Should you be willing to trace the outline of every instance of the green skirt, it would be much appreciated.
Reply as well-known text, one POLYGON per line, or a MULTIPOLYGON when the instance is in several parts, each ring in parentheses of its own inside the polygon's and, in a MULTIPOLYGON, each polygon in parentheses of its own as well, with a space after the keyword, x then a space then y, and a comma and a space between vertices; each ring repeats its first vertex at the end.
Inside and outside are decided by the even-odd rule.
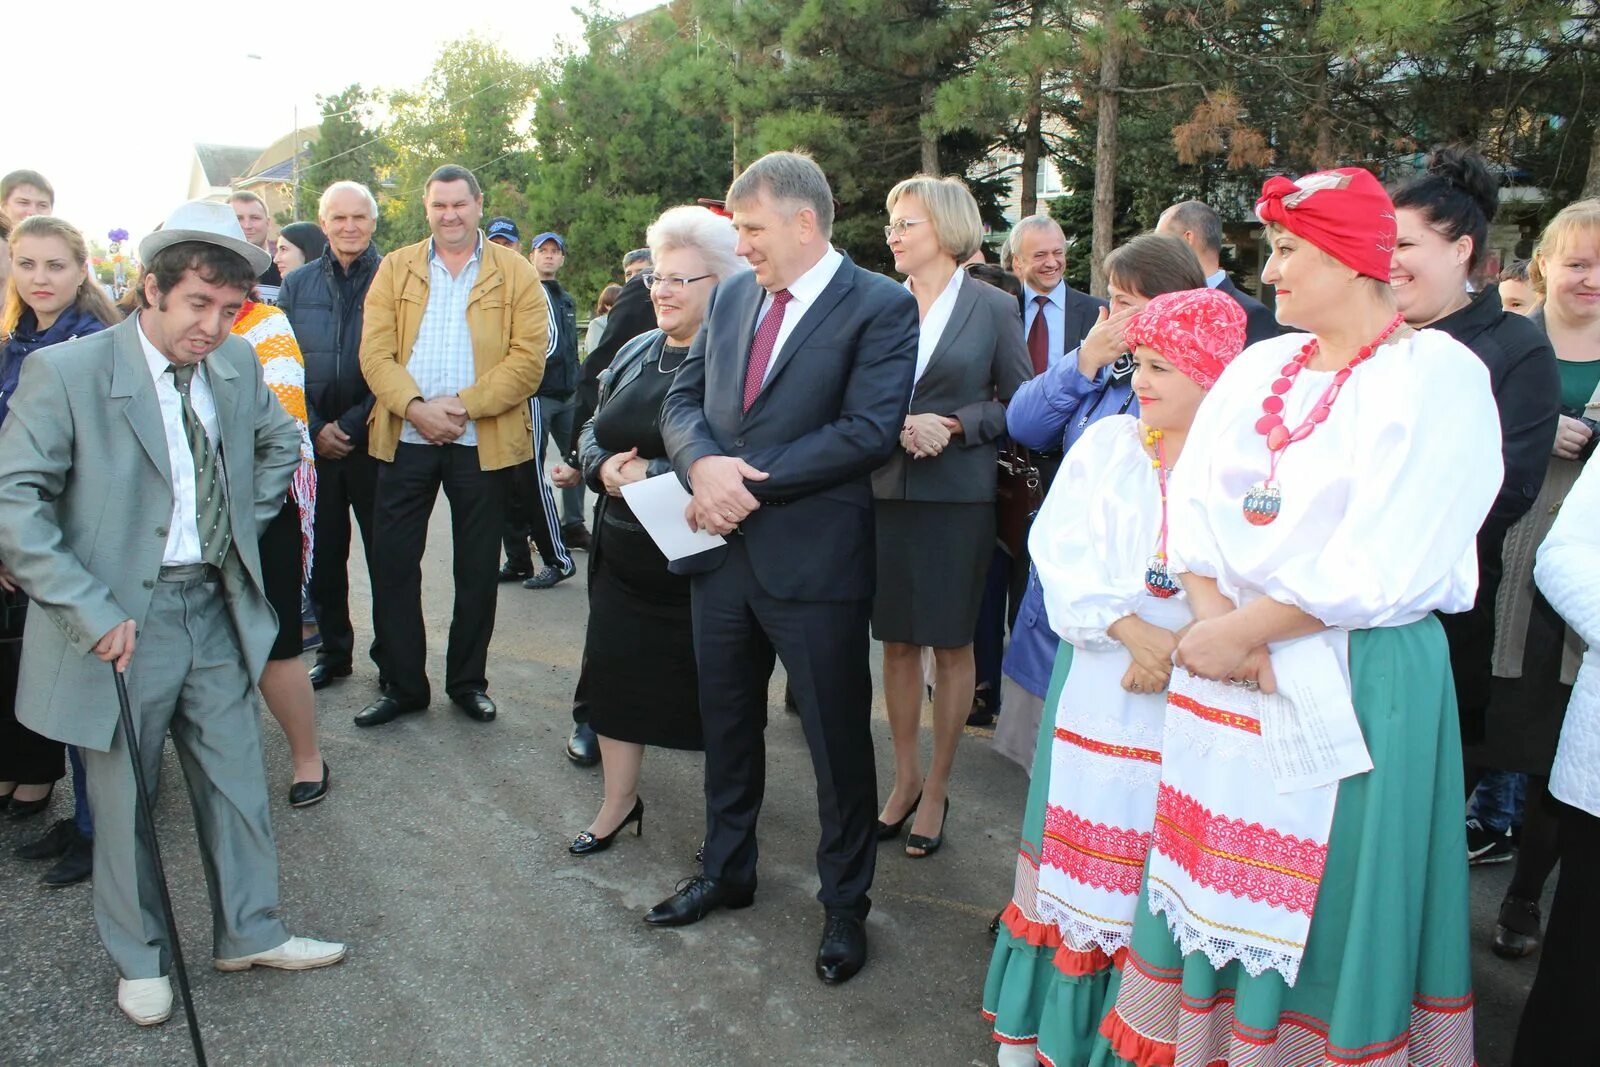
POLYGON ((1350 633, 1352 699, 1375 769, 1340 783, 1325 868, 1296 984, 1291 988, 1275 970, 1252 978, 1235 960, 1217 971, 1200 951, 1182 957, 1163 917, 1152 914, 1143 898, 1114 1003, 1101 1028, 1117 1055, 1109 1061, 1146 1067, 1227 1064, 1237 1067, 1324 1067, 1328 1065, 1470 1067, 1474 1063, 1467 876, 1460 741, 1456 703, 1442 627, 1433 615, 1410 625, 1350 633))
POLYGON ((1053 712, 1072 664, 1072 647, 1063 641, 1057 654, 1041 720, 1023 821, 1014 894, 1004 913, 984 987, 982 1014, 991 1024, 994 1039, 1004 1044, 1037 1044, 1039 1062, 1058 1067, 1110 1062, 1108 1043, 1098 1034, 1115 990, 1115 968, 1109 963, 1090 974, 1069 974, 1057 967, 1056 956, 1063 943, 1055 925, 1039 921, 1034 905, 1050 781, 1055 720, 1053 712))

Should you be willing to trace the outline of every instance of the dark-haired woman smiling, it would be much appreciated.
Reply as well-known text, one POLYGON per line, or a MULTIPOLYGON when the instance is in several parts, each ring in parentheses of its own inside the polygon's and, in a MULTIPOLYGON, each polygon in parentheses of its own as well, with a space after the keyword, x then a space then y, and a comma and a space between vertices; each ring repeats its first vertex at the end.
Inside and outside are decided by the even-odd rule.
POLYGON ((1425 173, 1395 191, 1397 238, 1390 279, 1398 307, 1410 327, 1440 329, 1465 345, 1486 365, 1499 414, 1505 474, 1501 489, 1477 539, 1480 577, 1476 600, 1468 613, 1442 616, 1448 638, 1465 746, 1483 741, 1495 637, 1494 611, 1502 574, 1501 555, 1507 531, 1532 506, 1543 482, 1557 423, 1560 381, 1554 354, 1542 331, 1526 318, 1503 310, 1498 288, 1490 283, 1474 293, 1469 284, 1481 265, 1489 226, 1498 206, 1498 184, 1480 155, 1448 148, 1433 154, 1425 173))

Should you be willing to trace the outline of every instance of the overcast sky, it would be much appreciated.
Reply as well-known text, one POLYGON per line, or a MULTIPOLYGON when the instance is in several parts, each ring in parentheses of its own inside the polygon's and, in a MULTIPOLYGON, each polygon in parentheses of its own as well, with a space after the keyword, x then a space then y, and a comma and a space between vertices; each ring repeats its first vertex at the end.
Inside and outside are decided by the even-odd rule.
MULTIPOLYGON (((317 93, 331 94, 356 81, 368 87, 413 87, 425 77, 444 42, 473 33, 497 42, 522 59, 537 60, 553 54, 557 37, 577 41, 582 27, 570 0, 446 3, 441 0, 395 0, 359 5, 351 0, 266 0, 257 4, 168 0, 153 4, 118 0, 58 0, 32 12, 26 23, 13 19, 1 65, 10 106, 0 139, 0 173, 23 167, 42 172, 57 191, 56 212, 101 242, 114 226, 129 229, 136 240, 185 198, 195 141, 262 147, 291 131, 297 105, 303 126, 315 122, 317 93)), ((653 0, 609 0, 605 6, 628 15, 653 6, 653 0)))

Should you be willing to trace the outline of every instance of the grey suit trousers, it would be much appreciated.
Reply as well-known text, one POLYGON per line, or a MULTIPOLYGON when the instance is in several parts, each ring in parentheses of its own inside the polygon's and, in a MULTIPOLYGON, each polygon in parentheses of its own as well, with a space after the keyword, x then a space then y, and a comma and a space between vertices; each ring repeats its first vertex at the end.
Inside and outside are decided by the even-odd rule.
MULTIPOLYGON (((188 786, 212 908, 215 957, 233 959, 284 944, 290 935, 278 916, 278 861, 270 819, 258 717, 241 647, 219 582, 194 578, 186 582, 158 581, 128 674, 130 697, 147 780, 156 789, 167 732, 172 734, 188 786)), ((89 797, 95 819, 93 900, 98 931, 122 978, 135 979, 165 976, 170 964, 170 951, 149 844, 136 828, 136 787, 124 733, 119 725, 109 752, 83 751, 89 797)))

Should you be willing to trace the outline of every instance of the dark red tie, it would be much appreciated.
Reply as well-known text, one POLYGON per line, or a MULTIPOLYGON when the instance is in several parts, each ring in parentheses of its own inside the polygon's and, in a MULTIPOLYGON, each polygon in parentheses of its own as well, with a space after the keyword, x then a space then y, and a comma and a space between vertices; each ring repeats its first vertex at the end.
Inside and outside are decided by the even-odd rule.
POLYGON ((772 294, 772 304, 756 331, 750 352, 743 395, 743 411, 748 412, 761 390, 783 321, 785 305, 793 298, 786 288, 772 294))
POLYGON ((1045 311, 1050 298, 1046 295, 1037 295, 1033 298, 1037 306, 1037 311, 1027 337, 1027 347, 1035 375, 1042 374, 1048 368, 1049 342, 1045 311))

